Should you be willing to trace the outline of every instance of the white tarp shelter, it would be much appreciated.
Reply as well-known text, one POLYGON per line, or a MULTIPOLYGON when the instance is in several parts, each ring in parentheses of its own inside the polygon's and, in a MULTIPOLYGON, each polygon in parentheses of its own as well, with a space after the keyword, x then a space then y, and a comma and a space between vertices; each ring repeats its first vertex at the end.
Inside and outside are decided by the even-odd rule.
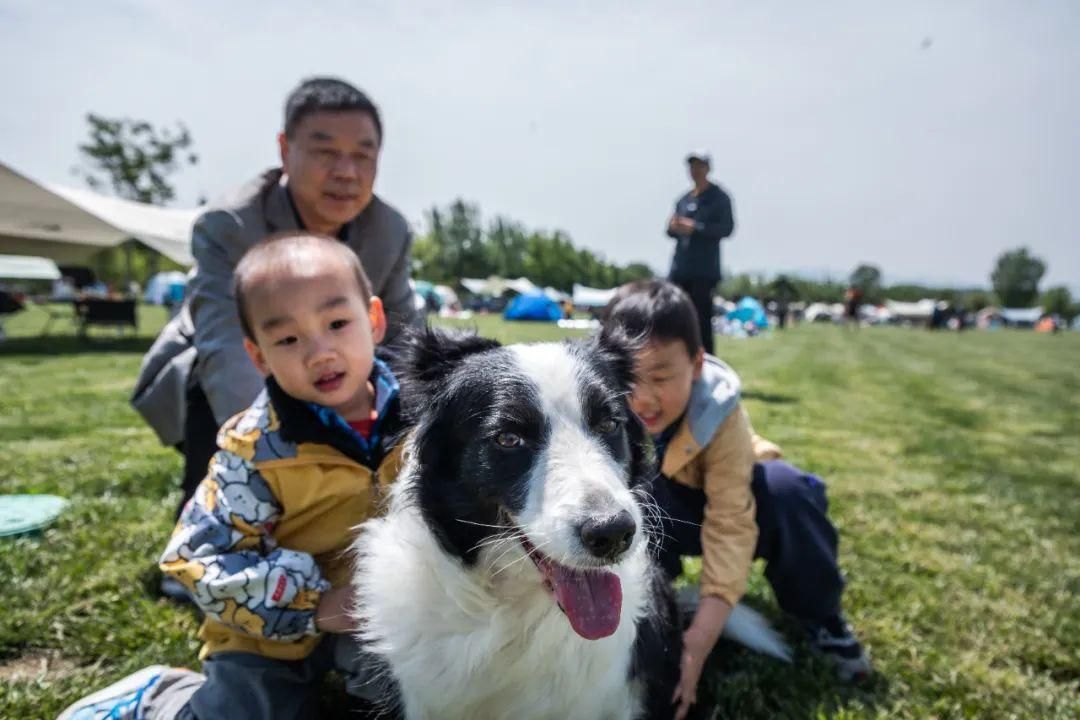
POLYGON ((0 280, 58 280, 61 276, 59 269, 54 261, 47 258, 5 255, 0 255, 0 280))
POLYGON ((885 307, 892 317, 901 321, 905 320, 912 321, 928 321, 932 318, 937 302, 932 299, 923 299, 917 302, 905 302, 889 300, 885 300, 885 307))
POLYGON ((810 322, 842 322, 844 314, 844 306, 840 303, 826 304, 828 303, 815 302, 806 307, 804 314, 805 321, 810 322))
POLYGON ((508 291, 512 291, 519 294, 524 294, 532 292, 538 289, 536 285, 526 278, 506 279, 496 276, 492 276, 486 279, 461 278, 460 282, 468 291, 476 295, 482 295, 497 297, 508 291))
POLYGON ((561 303, 568 300, 571 300, 571 296, 551 286, 543 287, 543 292, 547 297, 556 302, 561 303))
POLYGON ((598 308, 605 307, 614 295, 617 289, 616 288, 606 289, 600 289, 594 288, 574 283, 572 290, 572 302, 577 307, 598 308))
POLYGON ((1033 308, 1001 308, 999 313, 1003 321, 1009 326, 1024 327, 1033 327, 1041 318, 1045 314, 1042 306, 1033 308))
POLYGON ((91 191, 34 181, 0 162, 0 253, 44 257, 61 264, 81 264, 101 249, 112 247, 134 238, 182 265, 190 266, 193 262, 190 252, 191 226, 202 210, 163 208, 98 194, 91 191))

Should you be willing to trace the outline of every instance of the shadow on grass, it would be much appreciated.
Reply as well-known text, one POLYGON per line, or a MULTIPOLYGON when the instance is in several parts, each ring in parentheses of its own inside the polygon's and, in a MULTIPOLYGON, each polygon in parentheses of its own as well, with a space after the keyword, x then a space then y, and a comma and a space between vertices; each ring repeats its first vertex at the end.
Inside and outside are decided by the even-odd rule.
POLYGON ((741 393, 743 399, 755 400, 770 404, 794 404, 800 402, 799 398, 794 396, 747 389, 743 389, 741 393))
POLYGON ((884 706, 889 698, 890 682, 878 672, 860 684, 845 684, 836 679, 834 667, 829 662, 814 655, 803 638, 803 631, 798 622, 780 613, 774 606, 755 595, 747 595, 743 601, 765 616, 793 647, 794 660, 790 665, 747 649, 727 640, 721 640, 707 662, 699 690, 699 697, 710 703, 713 710, 711 717, 724 720, 738 718, 783 718, 793 720, 818 720, 823 717, 831 717, 844 707, 855 706, 864 709, 884 706))
POLYGON ((113 337, 91 335, 84 338, 74 336, 16 337, 0 342, 0 356, 50 356, 95 353, 145 353, 153 343, 154 338, 141 336, 113 337))

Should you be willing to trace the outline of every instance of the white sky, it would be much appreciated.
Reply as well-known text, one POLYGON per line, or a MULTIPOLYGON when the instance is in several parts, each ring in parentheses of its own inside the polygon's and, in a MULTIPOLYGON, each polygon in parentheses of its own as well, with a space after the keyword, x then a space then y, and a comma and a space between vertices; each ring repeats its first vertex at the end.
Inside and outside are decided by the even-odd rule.
POLYGON ((377 191, 422 228, 424 209, 460 197, 534 227, 565 229, 576 242, 621 263, 641 260, 666 273, 671 247, 662 230, 675 198, 688 187, 682 157, 688 149, 704 145, 714 153, 714 177, 732 193, 738 228, 725 250, 725 269, 757 271, 801 270, 843 278, 861 260, 881 265, 887 280, 986 284, 995 258, 1004 249, 1026 244, 1050 266, 1042 286, 1065 283, 1080 290, 1080 237, 1076 199, 1080 181, 1080 2, 755 2, 650 3, 326 2, 166 2, 99 0, 89 3, 0 0, 0 159, 37 179, 72 184, 87 111, 189 125, 202 163, 176 176, 181 205, 220 194, 273 164, 284 96, 305 75, 336 74, 367 90, 383 110, 386 138, 377 191))

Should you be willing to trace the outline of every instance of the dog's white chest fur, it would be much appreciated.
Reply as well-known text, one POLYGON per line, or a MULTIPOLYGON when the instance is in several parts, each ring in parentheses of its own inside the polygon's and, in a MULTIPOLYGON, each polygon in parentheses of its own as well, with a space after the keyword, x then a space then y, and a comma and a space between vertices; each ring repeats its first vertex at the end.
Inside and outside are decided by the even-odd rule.
MULTIPOLYGON (((355 583, 367 623, 362 637, 389 662, 405 703, 405 716, 411 720, 482 718, 516 720, 544 719, 623 720, 637 716, 641 700, 639 688, 631 687, 629 665, 636 634, 635 620, 644 612, 646 559, 644 545, 619 570, 623 591, 622 618, 614 635, 593 642, 579 637, 539 581, 530 561, 524 557, 495 575, 465 568, 458 560, 444 553, 414 508, 366 523, 357 544, 361 561, 355 583)), ((514 551, 505 544, 490 551, 480 563, 498 561, 497 553, 514 551)))

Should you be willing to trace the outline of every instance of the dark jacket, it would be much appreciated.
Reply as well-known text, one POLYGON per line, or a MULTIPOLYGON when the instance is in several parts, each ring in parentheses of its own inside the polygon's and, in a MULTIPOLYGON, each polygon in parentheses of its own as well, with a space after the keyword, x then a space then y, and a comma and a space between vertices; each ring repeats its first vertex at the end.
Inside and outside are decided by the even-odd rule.
POLYGON ((731 235, 734 229, 734 221, 731 200, 727 193, 715 184, 710 184, 706 190, 696 197, 691 190, 676 202, 675 215, 694 219, 696 228, 690 236, 679 235, 669 230, 667 234, 677 241, 669 278, 675 281, 703 278, 718 281, 721 276, 720 253, 720 241, 731 235))

